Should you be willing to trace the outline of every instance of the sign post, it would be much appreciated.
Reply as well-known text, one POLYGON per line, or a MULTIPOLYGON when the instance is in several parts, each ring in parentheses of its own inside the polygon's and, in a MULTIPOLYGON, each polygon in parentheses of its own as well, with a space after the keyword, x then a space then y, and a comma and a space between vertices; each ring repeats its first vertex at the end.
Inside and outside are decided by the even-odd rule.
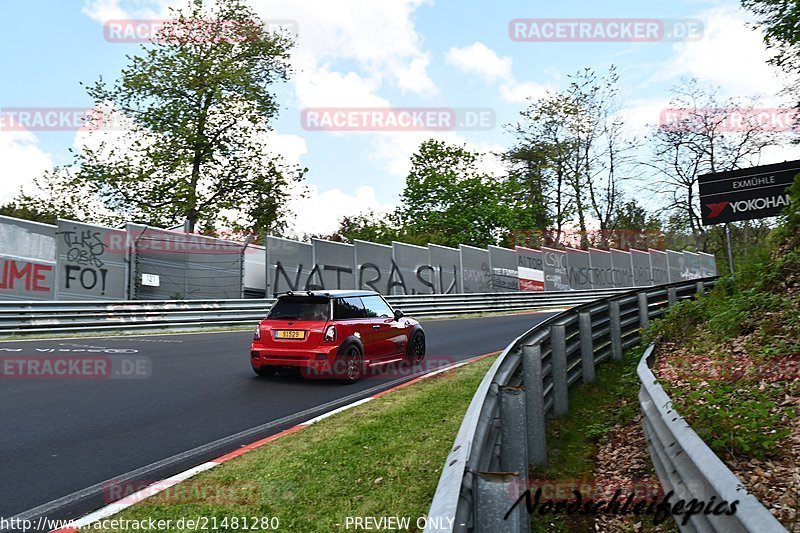
POLYGON ((732 279, 734 276, 734 267, 732 249, 731 234, 730 227, 730 223, 726 223, 725 226, 726 239, 728 260, 729 260, 729 269, 732 279))

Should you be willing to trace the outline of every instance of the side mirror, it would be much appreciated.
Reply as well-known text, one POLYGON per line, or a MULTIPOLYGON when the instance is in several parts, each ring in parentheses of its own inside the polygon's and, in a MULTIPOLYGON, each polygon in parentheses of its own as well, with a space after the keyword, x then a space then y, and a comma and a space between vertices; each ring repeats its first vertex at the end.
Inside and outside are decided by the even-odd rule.
POLYGON ((399 320, 403 317, 404 317, 404 314, 402 310, 396 309, 394 311, 394 320, 398 321, 399 320))

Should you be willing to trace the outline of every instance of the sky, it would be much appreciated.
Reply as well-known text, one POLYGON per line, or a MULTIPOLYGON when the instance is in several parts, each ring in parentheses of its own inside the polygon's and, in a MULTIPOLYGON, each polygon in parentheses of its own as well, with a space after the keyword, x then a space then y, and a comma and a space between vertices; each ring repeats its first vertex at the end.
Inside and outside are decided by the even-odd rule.
MULTIPOLYGON (((605 2, 566 0, 555 2, 509 0, 493 3, 465 0, 384 0, 292 1, 254 0, 250 3, 263 19, 292 25, 297 31, 297 43, 292 55, 293 77, 275 88, 281 108, 271 140, 274 152, 309 169, 306 179, 310 195, 304 200, 289 200, 296 214, 291 223, 292 234, 332 233, 341 217, 371 209, 385 213, 398 204, 413 154, 424 140, 434 137, 485 153, 500 152, 514 142, 507 128, 527 106, 526 99, 566 88, 569 75, 588 66, 603 74, 612 64, 618 67, 622 108, 632 134, 644 135, 669 105, 670 87, 691 76, 718 87, 722 96, 742 97, 759 96, 770 106, 784 102, 777 95, 785 83, 779 72, 765 63, 769 56, 759 32, 747 24, 753 20, 734 0, 611 1, 605 2), (523 41, 508 30, 514 19, 535 19, 523 28, 545 30, 544 19, 635 19, 659 22, 664 27, 691 30, 690 38, 593 42, 579 38, 566 41, 523 41), (314 131, 307 113, 333 109, 390 108, 449 110, 457 119, 453 128, 407 131, 314 131), (461 128, 461 116, 482 116, 479 127, 461 128)), ((114 41, 104 31, 109 21, 164 19, 169 8, 186 0, 38 0, 26 2, 1 2, 0 63, 0 116, 6 108, 87 108, 93 105, 83 86, 100 78, 114 80, 127 63, 126 55, 136 54, 141 44, 114 41)), ((22 188, 32 193, 31 179, 56 165, 68 163, 82 132, 25 128, 0 133, 0 202, 10 201, 22 188)), ((764 152, 761 164, 800 158, 797 147, 764 152)), ((496 174, 503 172, 496 158, 485 157, 481 162, 483 169, 496 174)), ((607 21, 598 26, 611 32, 607 21)), ((653 199, 636 198, 646 205, 653 199)))

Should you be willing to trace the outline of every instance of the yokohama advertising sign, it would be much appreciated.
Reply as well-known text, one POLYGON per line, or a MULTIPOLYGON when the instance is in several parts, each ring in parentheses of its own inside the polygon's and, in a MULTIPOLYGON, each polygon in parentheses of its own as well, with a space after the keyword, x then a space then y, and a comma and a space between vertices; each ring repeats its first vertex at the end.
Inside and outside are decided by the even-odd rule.
POLYGON ((744 169, 703 175, 698 178, 703 225, 707 225, 763 218, 778 215, 789 202, 788 189, 800 172, 800 161, 791 161, 778 164, 760 166, 744 169))

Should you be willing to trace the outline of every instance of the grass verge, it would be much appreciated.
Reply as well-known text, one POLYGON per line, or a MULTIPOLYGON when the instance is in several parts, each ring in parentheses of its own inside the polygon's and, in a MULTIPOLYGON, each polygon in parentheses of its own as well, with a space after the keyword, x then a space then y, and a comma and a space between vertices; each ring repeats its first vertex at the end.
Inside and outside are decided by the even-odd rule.
MULTIPOLYGON (((635 463, 635 474, 624 464, 619 464, 607 480, 608 466, 599 464, 598 455, 616 444, 608 441, 622 428, 624 432, 641 431, 641 424, 636 422, 639 413, 638 396, 639 382, 635 369, 644 350, 640 348, 628 351, 621 362, 608 361, 597 366, 596 380, 589 384, 578 384, 570 390, 568 415, 548 420, 547 430, 548 464, 530 470, 530 478, 543 489, 543 502, 549 490, 554 500, 575 500, 570 490, 577 488, 587 500, 587 487, 594 491, 620 488, 627 494, 628 482, 641 482, 653 475, 647 451, 636 448, 631 451, 638 456, 615 457, 615 461, 635 463), (629 479, 632 475, 639 479, 629 479)), ((539 514, 535 510, 532 516, 532 532, 590 532, 610 530, 597 524, 592 516, 539 514)), ((633 520, 624 518, 614 521, 611 531, 634 530, 633 520)), ((636 531, 656 531, 649 517, 636 517, 636 531)), ((662 524, 658 531, 674 530, 674 526, 662 524)))
MULTIPOLYGON (((443 465, 465 412, 478 385, 496 357, 489 357, 399 390, 321 421, 296 434, 290 434, 192 479, 180 490, 167 491, 128 509, 112 518, 135 521, 172 520, 170 531, 194 531, 177 525, 180 518, 204 518, 218 526, 214 531, 242 531, 244 525, 253 525, 253 519, 275 518, 280 531, 326 532, 346 529, 346 517, 407 517, 414 532, 417 519, 426 515, 443 465)), ((254 529, 258 531, 275 529, 261 524, 254 529)), ((122 528, 102 531, 127 531, 122 528)))

